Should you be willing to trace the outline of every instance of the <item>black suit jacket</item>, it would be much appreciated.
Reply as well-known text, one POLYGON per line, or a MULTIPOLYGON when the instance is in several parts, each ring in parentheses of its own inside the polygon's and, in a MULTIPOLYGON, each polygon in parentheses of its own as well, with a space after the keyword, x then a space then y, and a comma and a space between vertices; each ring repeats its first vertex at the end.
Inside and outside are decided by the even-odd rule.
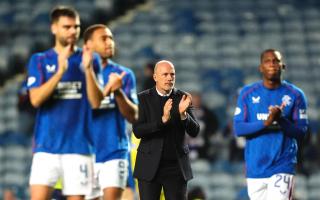
POLYGON ((163 108, 160 107, 160 101, 155 87, 138 93, 139 105, 139 118, 137 122, 133 124, 133 131, 136 137, 141 139, 138 149, 134 172, 134 177, 144 180, 151 181, 154 177, 157 171, 160 161, 163 148, 164 139, 163 132, 169 125, 175 135, 175 141, 174 141, 177 159, 182 173, 185 180, 190 180, 193 176, 188 155, 189 151, 188 146, 184 144, 184 137, 186 133, 193 137, 195 137, 198 133, 200 128, 193 115, 189 107, 187 111, 187 119, 183 121, 180 118, 178 107, 180 101, 182 97, 186 93, 180 90, 173 89, 171 97, 173 100, 173 105, 171 111, 171 119, 165 124, 162 123, 162 118, 163 108))

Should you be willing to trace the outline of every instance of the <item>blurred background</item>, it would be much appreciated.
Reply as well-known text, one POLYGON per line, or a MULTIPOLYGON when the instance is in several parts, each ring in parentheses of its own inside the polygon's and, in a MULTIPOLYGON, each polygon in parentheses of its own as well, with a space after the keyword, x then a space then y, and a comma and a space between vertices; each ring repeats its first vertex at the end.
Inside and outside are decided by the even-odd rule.
POLYGON ((308 98, 310 126, 310 134, 302 141, 298 141, 300 146, 298 172, 296 179, 295 199, 310 200, 320 200, 320 141, 319 137, 320 77, 320 0, 200 0, 194 1, 182 0, 7 0, 0 0, 0 159, 0 200, 8 189, 14 192, 18 199, 29 199, 28 182, 32 151, 32 135, 34 112, 28 101, 26 90, 24 86, 25 70, 29 57, 33 53, 50 48, 53 44, 49 23, 49 11, 56 5, 62 4, 74 6, 80 12, 82 32, 89 25, 96 23, 107 23, 113 32, 117 47, 117 54, 114 60, 133 69, 137 77, 138 91, 151 86, 150 76, 154 62, 160 59, 172 60, 176 68, 176 86, 193 94, 196 115, 202 127, 200 136, 195 139, 188 138, 187 141, 191 148, 191 158, 195 177, 189 184, 190 195, 203 192, 207 199, 220 200, 246 199, 245 167, 243 161, 243 148, 246 141, 234 137, 231 124, 234 107, 238 91, 243 85, 261 79, 258 70, 260 52, 268 48, 274 48, 282 51, 287 67, 284 78, 302 88, 308 98))

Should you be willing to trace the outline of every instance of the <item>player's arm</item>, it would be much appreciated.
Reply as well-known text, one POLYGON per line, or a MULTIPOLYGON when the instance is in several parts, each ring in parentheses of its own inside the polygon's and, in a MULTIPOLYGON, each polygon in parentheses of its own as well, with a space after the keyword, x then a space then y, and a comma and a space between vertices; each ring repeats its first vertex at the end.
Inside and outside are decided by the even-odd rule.
POLYGON ((93 109, 96 109, 100 107, 100 104, 103 98, 102 92, 99 88, 97 83, 95 73, 91 67, 85 69, 86 87, 87 94, 88 98, 90 104, 93 109))
POLYGON ((303 138, 306 134, 308 130, 308 121, 306 104, 306 100, 303 94, 302 94, 297 98, 297 102, 295 105, 293 109, 292 116, 292 120, 289 120, 289 119, 282 116, 277 120, 278 123, 282 129, 285 135, 295 138, 303 138))
POLYGON ((122 89, 121 88, 119 89, 114 91, 115 99, 117 103, 120 113, 131 123, 135 122, 138 118, 138 106, 131 101, 129 99, 122 89))
POLYGON ((135 98, 136 100, 135 80, 133 75, 132 73, 123 71, 121 74, 114 73, 110 73, 108 82, 104 90, 104 95, 108 95, 110 92, 114 92, 116 102, 118 106, 117 106, 121 114, 131 123, 135 122, 138 118, 138 107, 133 101, 128 98, 130 95, 131 99, 135 98), (134 91, 134 94, 131 92, 134 91), (131 96, 134 95, 135 97, 131 96), (125 78, 126 75, 126 80, 125 78))
POLYGON ((103 100, 103 96, 102 92, 99 87, 93 67, 93 54, 91 50, 86 47, 88 46, 84 46, 83 49, 82 63, 85 71, 86 85, 86 89, 89 102, 92 108, 95 109, 99 108, 102 100, 103 100))
POLYGON ((42 105, 53 93, 57 85, 61 79, 63 75, 67 69, 68 65, 68 58, 71 52, 71 45, 69 45, 59 54, 58 59, 58 69, 56 73, 46 82, 38 87, 34 87, 29 90, 30 100, 31 104, 36 108, 42 105))
POLYGON ((305 124, 296 124, 287 119, 283 117, 281 117, 278 122, 282 129, 285 135, 286 135, 290 137, 297 138, 303 138, 307 132, 308 128, 309 127, 305 124))
POLYGON ((29 90, 30 101, 33 106, 37 108, 38 107, 39 107, 51 96, 55 89, 57 85, 61 79, 64 73, 60 70, 58 70, 58 72, 53 75, 49 80, 40 86, 39 87, 35 87, 29 90))
POLYGON ((264 129, 265 127, 262 121, 252 122, 244 122, 234 121, 234 125, 233 123, 235 134, 238 136, 248 136, 253 135, 260 131, 264 129))
POLYGON ((273 122, 278 120, 280 118, 281 112, 279 108, 277 107, 274 107, 270 108, 270 110, 269 115, 267 119, 268 120, 260 121, 248 122, 237 119, 234 120, 234 129, 237 136, 247 136, 255 134, 260 131, 266 129, 273 129, 275 128, 273 124, 273 122))
POLYGON ((253 135, 262 130, 265 128, 264 122, 262 121, 253 121, 251 122, 247 120, 247 116, 248 112, 251 112, 248 109, 245 98, 243 98, 243 92, 241 92, 238 98, 237 102, 237 106, 235 110, 233 122, 233 126, 235 134, 238 136, 248 136, 253 135))

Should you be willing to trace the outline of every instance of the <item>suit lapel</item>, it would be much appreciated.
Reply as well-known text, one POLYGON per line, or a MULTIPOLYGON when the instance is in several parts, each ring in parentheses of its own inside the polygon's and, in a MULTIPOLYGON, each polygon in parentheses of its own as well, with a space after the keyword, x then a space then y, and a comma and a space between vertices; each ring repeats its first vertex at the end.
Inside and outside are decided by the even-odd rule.
POLYGON ((159 98, 156 90, 154 86, 151 90, 152 103, 152 109, 154 112, 154 113, 158 118, 158 119, 162 120, 161 119, 162 116, 161 116, 163 112, 163 110, 160 110, 164 108, 160 108, 160 100, 159 98))
POLYGON ((173 106, 172 110, 171 115, 177 117, 178 113, 179 113, 178 108, 179 110, 179 99, 177 94, 177 90, 174 88, 172 92, 171 96, 173 100, 173 106))

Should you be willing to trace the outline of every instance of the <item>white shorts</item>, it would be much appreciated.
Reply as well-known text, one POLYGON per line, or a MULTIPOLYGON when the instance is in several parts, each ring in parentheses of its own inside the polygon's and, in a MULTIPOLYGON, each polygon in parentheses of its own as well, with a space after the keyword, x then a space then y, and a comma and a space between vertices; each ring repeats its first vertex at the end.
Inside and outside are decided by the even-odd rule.
POLYGON ((272 176, 269 178, 248 178, 247 180, 248 190, 248 194, 250 198, 250 200, 291 200, 293 195, 294 175, 290 174, 279 173, 281 174, 276 174, 272 176))
POLYGON ((94 166, 94 178, 93 189, 91 194, 86 196, 86 199, 92 199, 101 196, 103 196, 103 189, 111 187, 115 187, 124 189, 125 188, 127 184, 128 174, 128 160, 126 159, 113 159, 115 160, 111 160, 104 163, 95 163, 94 166))
POLYGON ((87 155, 73 154, 55 154, 40 152, 34 154, 31 168, 31 172, 29 184, 32 185, 46 185, 50 187, 54 187, 57 181, 61 178, 62 183, 63 187, 63 195, 83 195, 90 194, 92 189, 93 179, 93 171, 92 156, 87 155))

